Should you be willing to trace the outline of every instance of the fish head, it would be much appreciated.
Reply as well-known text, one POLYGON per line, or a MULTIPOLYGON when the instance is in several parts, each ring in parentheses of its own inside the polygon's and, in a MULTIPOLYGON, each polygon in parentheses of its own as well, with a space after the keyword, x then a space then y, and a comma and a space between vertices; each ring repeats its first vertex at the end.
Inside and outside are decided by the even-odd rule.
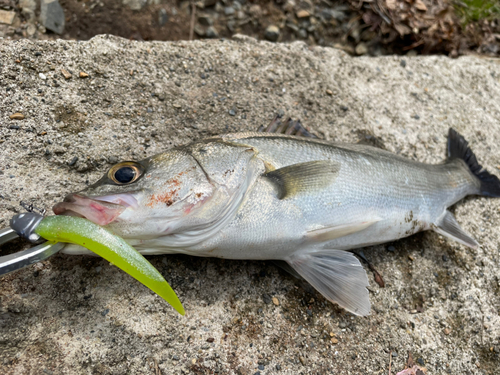
POLYGON ((55 214, 70 215, 84 217, 97 224, 104 226, 124 238, 146 239, 174 233, 181 228, 187 226, 193 216, 200 217, 200 211, 214 193, 214 187, 198 163, 190 155, 179 150, 172 150, 140 161, 125 161, 112 166, 99 181, 83 190, 66 196, 63 202, 58 203, 52 208, 55 214))

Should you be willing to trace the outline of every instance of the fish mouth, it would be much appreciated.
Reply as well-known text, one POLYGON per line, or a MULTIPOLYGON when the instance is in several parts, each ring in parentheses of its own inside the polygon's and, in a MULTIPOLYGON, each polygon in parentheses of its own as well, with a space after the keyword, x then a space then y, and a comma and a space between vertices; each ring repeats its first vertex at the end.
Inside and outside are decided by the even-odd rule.
POLYGON ((61 215, 83 217, 99 225, 106 225, 116 220, 127 207, 137 207, 137 200, 130 194, 123 194, 89 198, 78 194, 70 194, 65 197, 64 201, 56 204, 52 209, 56 215, 61 215))

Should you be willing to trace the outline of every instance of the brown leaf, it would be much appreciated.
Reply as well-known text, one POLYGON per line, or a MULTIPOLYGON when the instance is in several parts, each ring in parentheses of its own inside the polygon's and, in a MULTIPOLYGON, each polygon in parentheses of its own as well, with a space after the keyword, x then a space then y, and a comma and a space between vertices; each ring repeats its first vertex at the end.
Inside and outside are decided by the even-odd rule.
POLYGON ((396 0, 386 0, 386 4, 387 8, 391 10, 395 10, 396 8, 396 0))
POLYGON ((423 11, 427 11, 427 7, 426 6, 423 2, 422 0, 416 0, 415 2, 415 6, 418 10, 423 11))

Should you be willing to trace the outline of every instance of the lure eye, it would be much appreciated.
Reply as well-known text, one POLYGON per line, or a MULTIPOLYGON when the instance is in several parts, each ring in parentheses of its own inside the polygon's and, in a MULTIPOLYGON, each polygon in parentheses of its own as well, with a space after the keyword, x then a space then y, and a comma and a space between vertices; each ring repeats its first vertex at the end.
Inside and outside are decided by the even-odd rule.
POLYGON ((112 167, 108 173, 108 177, 115 183, 119 185, 123 185, 132 183, 136 181, 142 175, 143 169, 141 165, 133 162, 124 162, 126 163, 121 163, 112 167))

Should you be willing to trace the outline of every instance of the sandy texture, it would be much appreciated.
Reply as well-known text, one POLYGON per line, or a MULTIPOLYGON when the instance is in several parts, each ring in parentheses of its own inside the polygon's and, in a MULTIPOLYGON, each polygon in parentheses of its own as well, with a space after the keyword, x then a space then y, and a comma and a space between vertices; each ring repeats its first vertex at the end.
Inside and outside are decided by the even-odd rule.
MULTIPOLYGON (((5 374, 136 374, 140 373, 167 374, 387 374, 392 351, 392 374, 403 369, 408 351, 431 374, 494 374, 500 365, 500 309, 499 246, 500 200, 469 198, 453 209, 461 225, 483 245, 474 251, 429 232, 390 244, 365 249, 366 256, 385 278, 386 288, 378 287, 370 273, 372 313, 368 318, 354 317, 324 300, 320 295, 307 293, 300 283, 270 263, 167 256, 149 258, 178 293, 188 313, 184 318, 137 282, 99 258, 60 255, 0 279, 0 373, 5 374)), ((123 159, 138 159, 205 136, 226 132, 254 130, 281 111, 298 119, 322 138, 345 142, 372 141, 397 154, 431 163, 443 160, 447 128, 452 126, 465 135, 483 165, 496 173, 500 167, 500 61, 476 58, 412 57, 353 58, 338 50, 306 47, 302 42, 289 45, 272 44, 242 37, 232 41, 145 43, 103 36, 84 42, 0 42, 0 227, 6 226, 10 217, 21 210, 20 199, 48 209, 68 192, 76 191, 97 180, 113 163, 123 159), (9 119, 16 111, 25 116, 23 120, 9 119), (73 76, 66 80, 60 69, 73 76)), ((21 245, 3 246, 3 254, 21 245)))

